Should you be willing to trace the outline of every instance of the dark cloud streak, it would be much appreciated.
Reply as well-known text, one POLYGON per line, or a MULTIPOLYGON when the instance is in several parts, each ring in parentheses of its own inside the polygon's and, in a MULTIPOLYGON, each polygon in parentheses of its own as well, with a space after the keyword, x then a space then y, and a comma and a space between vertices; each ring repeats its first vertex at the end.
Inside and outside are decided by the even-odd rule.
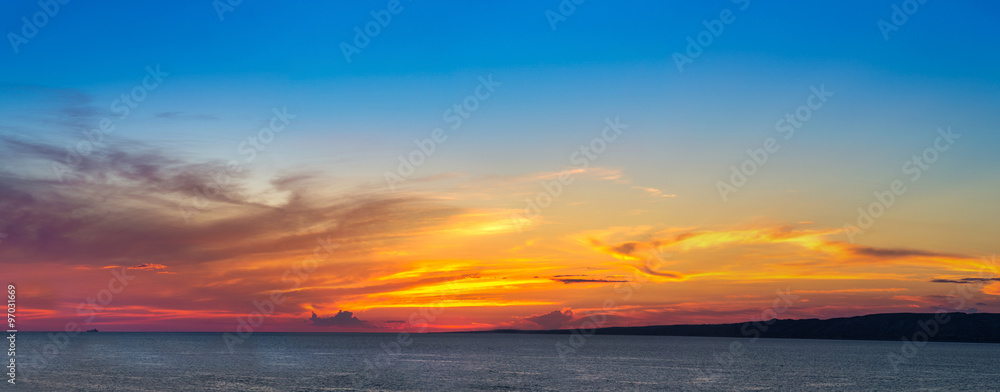
POLYGON ((1000 282, 1000 277, 989 278, 971 277, 965 277, 967 278, 953 279, 933 279, 929 282, 936 283, 945 283, 966 284, 986 282, 1000 282))

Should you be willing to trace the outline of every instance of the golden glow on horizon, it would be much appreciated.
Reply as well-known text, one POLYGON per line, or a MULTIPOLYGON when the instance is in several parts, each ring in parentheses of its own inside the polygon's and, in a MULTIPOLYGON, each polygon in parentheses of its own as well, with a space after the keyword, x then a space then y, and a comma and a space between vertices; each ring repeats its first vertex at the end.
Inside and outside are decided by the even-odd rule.
MULTIPOLYGON (((305 246, 285 246, 276 240, 272 248, 246 255, 239 254, 195 265, 168 260, 130 264, 117 262, 99 266, 77 264, 68 270, 83 284, 54 287, 37 286, 32 296, 43 298, 59 295, 85 298, 94 296, 121 265, 138 266, 128 272, 137 276, 124 295, 114 297, 114 304, 96 313, 99 325, 179 325, 194 323, 207 330, 226 330, 239 317, 255 310, 254 304, 280 294, 285 301, 274 307, 275 330, 369 330, 381 328, 415 329, 412 325, 396 323, 431 308, 444 312, 428 325, 430 330, 534 328, 553 311, 573 312, 572 321, 592 313, 607 314, 612 326, 701 322, 733 322, 749 319, 773 302, 776 289, 791 289, 799 298, 787 317, 818 317, 877 312, 911 311, 919 307, 949 306, 943 298, 953 287, 931 280, 954 281, 977 276, 990 261, 954 252, 938 252, 933 249, 885 247, 848 243, 842 229, 796 219, 794 224, 747 223, 737 226, 661 225, 667 217, 617 214, 618 207, 598 203, 603 194, 573 195, 530 219, 512 204, 538 190, 534 181, 558 179, 558 171, 502 181, 528 189, 502 200, 483 202, 491 208, 468 207, 476 204, 456 192, 435 202, 467 205, 450 209, 431 203, 406 207, 431 216, 424 222, 382 232, 370 227, 352 234, 350 241, 338 242, 339 223, 320 222, 287 237, 305 246), (315 326, 307 322, 313 311, 324 320, 346 310, 361 321, 339 327, 315 326), (602 225, 608 219, 628 221, 635 224, 602 225), (609 309, 601 305, 610 299, 615 305, 609 309), (317 249, 317 241, 332 241, 317 249), (185 303, 179 307, 164 298, 185 303), (314 264, 303 264, 320 256, 314 264)), ((581 188, 603 184, 637 198, 630 205, 652 211, 682 199, 657 188, 634 186, 617 170, 593 168, 575 170, 581 188)), ((76 303, 50 310, 24 308, 38 322, 73 319, 76 303)), ((205 234, 205 248, 213 248, 229 238, 222 232, 205 234)), ((1000 296, 1000 282, 988 282, 976 296, 1000 296)), ((24 282, 43 282, 48 277, 37 271, 21 272, 24 282)), ((238 237, 236 242, 247 247, 260 239, 238 237)))

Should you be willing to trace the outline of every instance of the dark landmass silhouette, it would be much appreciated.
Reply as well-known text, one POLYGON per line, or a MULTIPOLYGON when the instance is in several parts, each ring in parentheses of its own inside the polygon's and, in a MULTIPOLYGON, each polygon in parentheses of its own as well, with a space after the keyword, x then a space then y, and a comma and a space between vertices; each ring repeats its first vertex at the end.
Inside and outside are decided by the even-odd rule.
POLYGON ((774 319, 766 321, 724 324, 678 325, 643 326, 639 327, 609 327, 593 329, 527 330, 498 330, 474 332, 542 334, 565 334, 578 333, 604 335, 694 336, 705 337, 816 339, 863 340, 905 340, 950 342, 1000 343, 1000 314, 992 313, 892 313, 828 319, 774 319))

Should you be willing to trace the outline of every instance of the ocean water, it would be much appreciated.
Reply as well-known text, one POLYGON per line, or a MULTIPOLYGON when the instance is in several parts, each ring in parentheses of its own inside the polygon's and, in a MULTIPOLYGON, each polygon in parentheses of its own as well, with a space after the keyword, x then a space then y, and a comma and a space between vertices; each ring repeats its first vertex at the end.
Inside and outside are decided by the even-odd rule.
POLYGON ((995 391, 1000 390, 1000 344, 930 343, 917 347, 898 342, 714 338, 688 337, 497 334, 308 334, 256 333, 230 350, 219 333, 101 333, 80 334, 55 345, 45 333, 19 333, 17 343, 20 369, 16 385, 4 385, 7 391, 290 391, 659 391, 669 390, 782 391, 995 391))

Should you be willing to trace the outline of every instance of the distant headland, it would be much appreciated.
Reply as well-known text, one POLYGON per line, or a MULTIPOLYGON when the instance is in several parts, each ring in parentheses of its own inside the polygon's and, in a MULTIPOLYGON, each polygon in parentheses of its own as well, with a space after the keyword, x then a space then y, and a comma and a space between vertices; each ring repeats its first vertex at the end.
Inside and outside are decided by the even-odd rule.
POLYGON ((563 329, 559 330, 497 330, 476 332, 545 334, 592 333, 598 335, 633 335, 756 338, 870 340, 908 340, 946 342, 1000 343, 1000 314, 992 313, 892 313, 828 319, 775 319, 764 321, 724 324, 670 325, 632 327, 609 327, 584 330, 563 329))

